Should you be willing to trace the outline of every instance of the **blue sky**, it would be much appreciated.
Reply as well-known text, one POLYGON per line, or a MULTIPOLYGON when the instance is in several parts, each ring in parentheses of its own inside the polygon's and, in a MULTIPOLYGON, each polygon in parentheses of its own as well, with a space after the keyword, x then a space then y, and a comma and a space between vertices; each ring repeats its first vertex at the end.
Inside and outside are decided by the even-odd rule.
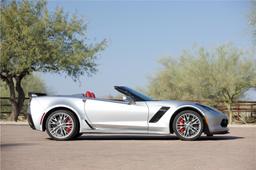
POLYGON ((63 7, 64 11, 72 14, 76 14, 85 20, 88 25, 88 42, 93 43, 98 42, 104 39, 108 40, 108 47, 101 54, 97 60, 98 68, 98 72, 91 77, 83 76, 78 83, 64 75, 52 74, 40 74, 47 84, 48 88, 56 94, 68 94, 84 92, 89 89, 95 92, 97 96, 105 96, 110 94, 114 94, 113 85, 126 85, 136 89, 138 87, 143 88, 148 85, 149 78, 157 72, 160 67, 158 60, 163 57, 170 56, 177 56, 181 53, 183 49, 191 49, 196 46, 202 46, 208 48, 213 48, 225 43, 233 43, 236 47, 249 48, 252 46, 252 41, 250 29, 248 25, 248 18, 250 6, 250 1, 184 1, 180 2, 176 1, 107 1, 66 1, 57 0, 48 2, 49 9, 52 10, 59 6, 63 7))

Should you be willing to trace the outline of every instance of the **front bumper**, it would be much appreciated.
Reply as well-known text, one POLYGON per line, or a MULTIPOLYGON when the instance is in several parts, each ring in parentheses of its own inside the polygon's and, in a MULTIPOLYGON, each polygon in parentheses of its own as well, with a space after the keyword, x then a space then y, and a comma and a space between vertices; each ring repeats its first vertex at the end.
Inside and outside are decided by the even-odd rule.
POLYGON ((221 123, 220 124, 221 126, 225 128, 226 126, 227 128, 228 123, 228 119, 222 119, 221 123))
POLYGON ((227 115, 219 111, 207 111, 203 113, 205 113, 205 117, 207 126, 207 129, 205 131, 206 133, 211 134, 224 134, 228 133, 229 130, 228 125, 228 119, 227 115))
POLYGON ((199 104, 197 104, 197 105, 204 114, 206 126, 204 131, 205 131, 206 134, 223 134, 228 133, 229 129, 227 126, 228 126, 228 119, 227 115, 220 111, 216 109, 205 105, 199 104))
POLYGON ((212 118, 208 120, 208 133, 213 134, 224 134, 228 133, 229 129, 227 126, 228 126, 228 120, 226 116, 224 114, 223 116, 219 116, 212 118))

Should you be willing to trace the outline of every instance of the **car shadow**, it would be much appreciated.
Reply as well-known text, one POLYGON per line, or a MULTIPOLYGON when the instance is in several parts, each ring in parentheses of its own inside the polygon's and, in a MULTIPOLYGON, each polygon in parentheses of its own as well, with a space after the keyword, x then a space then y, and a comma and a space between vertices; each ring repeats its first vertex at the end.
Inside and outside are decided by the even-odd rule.
POLYGON ((0 147, 3 148, 15 147, 24 146, 30 146, 35 144, 31 143, 7 143, 5 144, 0 144, 0 147))
POLYGON ((245 137, 233 136, 212 136, 210 137, 206 136, 202 136, 197 140, 202 141, 210 141, 225 140, 233 140, 242 139, 245 137))
MULTIPOLYGON (((72 140, 75 140, 73 141, 90 140, 128 140, 179 140, 179 138, 174 135, 167 135, 169 136, 163 135, 108 135, 88 135, 84 134, 84 135, 78 138, 72 140)), ((227 140, 232 140, 241 139, 244 137, 232 136, 213 136, 209 137, 205 136, 201 136, 198 140, 199 141, 208 141, 227 140)))

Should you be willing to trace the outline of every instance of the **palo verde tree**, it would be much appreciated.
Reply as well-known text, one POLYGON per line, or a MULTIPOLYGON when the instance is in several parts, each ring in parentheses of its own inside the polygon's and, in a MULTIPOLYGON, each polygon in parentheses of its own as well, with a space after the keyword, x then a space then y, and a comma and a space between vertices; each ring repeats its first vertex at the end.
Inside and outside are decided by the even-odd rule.
POLYGON ((255 85, 256 76, 256 58, 252 55, 230 45, 222 45, 212 51, 209 51, 203 48, 199 48, 198 50, 191 52, 186 51, 179 57, 164 58, 162 61, 163 69, 156 74, 151 80, 149 87, 149 94, 157 98, 192 100, 199 100, 208 99, 212 101, 224 101, 229 111, 229 118, 231 122, 232 120, 231 104, 241 95, 241 92, 255 85))
POLYGON ((75 81, 81 75, 94 73, 96 70, 96 65, 95 60, 99 52, 105 48, 105 40, 99 43, 94 44, 89 44, 85 42, 86 38, 86 24, 84 24, 83 20, 79 19, 74 15, 65 14, 61 8, 57 8, 54 12, 48 12, 46 1, 42 0, 34 1, 26 0, 16 1, 14 0, 9 2, 2 1, 1 6, 1 21, 0 28, 1 32, 0 39, 0 49, 1 53, 0 64, 0 72, 1 80, 7 84, 9 91, 12 108, 11 119, 17 121, 17 118, 22 108, 25 97, 24 91, 21 83, 24 78, 33 72, 44 72, 63 73, 73 77, 75 81))

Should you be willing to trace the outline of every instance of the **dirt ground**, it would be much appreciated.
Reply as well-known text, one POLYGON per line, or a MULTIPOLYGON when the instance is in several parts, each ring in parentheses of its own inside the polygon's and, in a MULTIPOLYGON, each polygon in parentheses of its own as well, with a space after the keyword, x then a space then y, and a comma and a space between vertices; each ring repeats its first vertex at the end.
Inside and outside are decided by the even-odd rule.
POLYGON ((33 130, 26 125, 1 125, 1 170, 46 170, 59 169, 66 170, 70 169, 77 170, 107 170, 111 169, 124 170, 154 170, 158 169, 201 170, 252 170, 256 168, 256 126, 252 127, 234 127, 230 128, 230 134, 224 135, 218 135, 211 137, 202 136, 200 140, 191 142, 178 140, 174 135, 170 136, 158 136, 146 135, 142 136, 132 135, 84 135, 77 140, 69 141, 54 141, 49 139, 46 133, 33 130))

